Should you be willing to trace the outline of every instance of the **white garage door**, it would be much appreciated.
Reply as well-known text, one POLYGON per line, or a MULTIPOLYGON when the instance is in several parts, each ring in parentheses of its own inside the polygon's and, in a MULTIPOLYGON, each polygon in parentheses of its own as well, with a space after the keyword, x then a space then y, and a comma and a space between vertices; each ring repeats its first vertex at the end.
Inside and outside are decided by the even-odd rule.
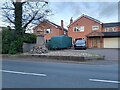
POLYGON ((120 48, 119 43, 120 45, 119 41, 120 43, 120 38, 104 38, 104 48, 120 48))

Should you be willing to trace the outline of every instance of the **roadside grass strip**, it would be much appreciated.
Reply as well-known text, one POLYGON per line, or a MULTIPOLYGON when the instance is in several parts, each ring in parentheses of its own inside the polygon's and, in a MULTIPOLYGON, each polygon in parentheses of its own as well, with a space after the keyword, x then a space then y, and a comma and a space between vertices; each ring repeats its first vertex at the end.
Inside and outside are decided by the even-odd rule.
POLYGON ((23 72, 15 71, 2 70, 0 70, 1 72, 8 73, 18 74, 27 75, 40 76, 46 77, 47 75, 46 74, 34 73, 23 72))
POLYGON ((106 80, 94 79, 89 79, 90 81, 99 82, 111 83, 120 84, 120 82, 118 81, 106 80))

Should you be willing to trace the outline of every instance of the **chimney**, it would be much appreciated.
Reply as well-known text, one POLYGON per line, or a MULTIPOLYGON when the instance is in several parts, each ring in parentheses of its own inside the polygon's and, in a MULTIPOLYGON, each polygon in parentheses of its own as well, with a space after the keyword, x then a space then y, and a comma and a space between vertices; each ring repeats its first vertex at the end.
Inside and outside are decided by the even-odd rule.
POLYGON ((73 23, 73 20, 71 16, 70 23, 70 24, 73 23))
POLYGON ((63 30, 63 20, 61 20, 61 26, 63 30))
POLYGON ((64 33, 64 29, 63 20, 61 20, 61 24, 62 32, 61 34, 63 35, 64 33))

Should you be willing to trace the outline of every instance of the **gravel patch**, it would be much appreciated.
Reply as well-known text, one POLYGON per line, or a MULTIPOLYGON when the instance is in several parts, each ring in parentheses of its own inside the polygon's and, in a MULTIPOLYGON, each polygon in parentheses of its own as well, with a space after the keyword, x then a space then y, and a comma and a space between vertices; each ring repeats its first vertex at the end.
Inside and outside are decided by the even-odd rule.
MULTIPOLYGON (((54 56, 73 56, 76 57, 74 56, 81 57, 98 57, 102 56, 94 53, 93 53, 81 51, 81 52, 77 50, 62 50, 60 51, 49 51, 49 53, 42 53, 41 55, 54 56)), ((39 54, 35 54, 33 55, 37 55, 39 54)))

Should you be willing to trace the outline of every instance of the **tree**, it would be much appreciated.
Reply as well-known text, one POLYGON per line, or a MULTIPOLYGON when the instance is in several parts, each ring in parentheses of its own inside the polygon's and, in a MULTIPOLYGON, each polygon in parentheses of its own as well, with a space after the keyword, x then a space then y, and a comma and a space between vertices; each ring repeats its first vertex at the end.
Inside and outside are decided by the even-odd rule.
POLYGON ((29 28, 33 25, 38 24, 42 21, 48 16, 51 14, 51 10, 48 7, 48 2, 47 2, 43 0, 39 0, 39 1, 37 0, 37 2, 31 2, 19 0, 11 0, 11 2, 5 2, 3 5, 2 10, 3 8, 3 14, 4 12, 3 16, 5 17, 5 21, 9 22, 9 23, 15 27, 15 34, 20 35, 25 33, 25 30, 29 28))
POLYGON ((11 0, 10 2, 6 2, 4 3, 2 8, 3 10, 3 16, 5 17, 5 21, 9 22, 10 24, 14 26, 14 29, 12 29, 12 35, 8 34, 7 35, 8 37, 6 37, 4 37, 8 39, 6 39, 5 44, 7 40, 8 41, 11 41, 9 44, 6 45, 9 45, 9 47, 6 51, 5 49, 5 53, 15 54, 19 52, 22 52, 22 45, 25 39, 25 42, 32 42, 33 39, 35 39, 35 36, 31 36, 31 34, 28 39, 28 35, 25 34, 26 29, 27 29, 31 26, 35 24, 39 24, 42 20, 46 19, 46 17, 50 15, 51 11, 48 7, 48 2, 44 1, 45 0, 40 0, 36 2, 31 2, 20 0, 11 0), (13 40, 12 41, 8 38, 10 36, 8 35, 13 36, 13 40), (27 40, 26 38, 27 36, 27 40))

